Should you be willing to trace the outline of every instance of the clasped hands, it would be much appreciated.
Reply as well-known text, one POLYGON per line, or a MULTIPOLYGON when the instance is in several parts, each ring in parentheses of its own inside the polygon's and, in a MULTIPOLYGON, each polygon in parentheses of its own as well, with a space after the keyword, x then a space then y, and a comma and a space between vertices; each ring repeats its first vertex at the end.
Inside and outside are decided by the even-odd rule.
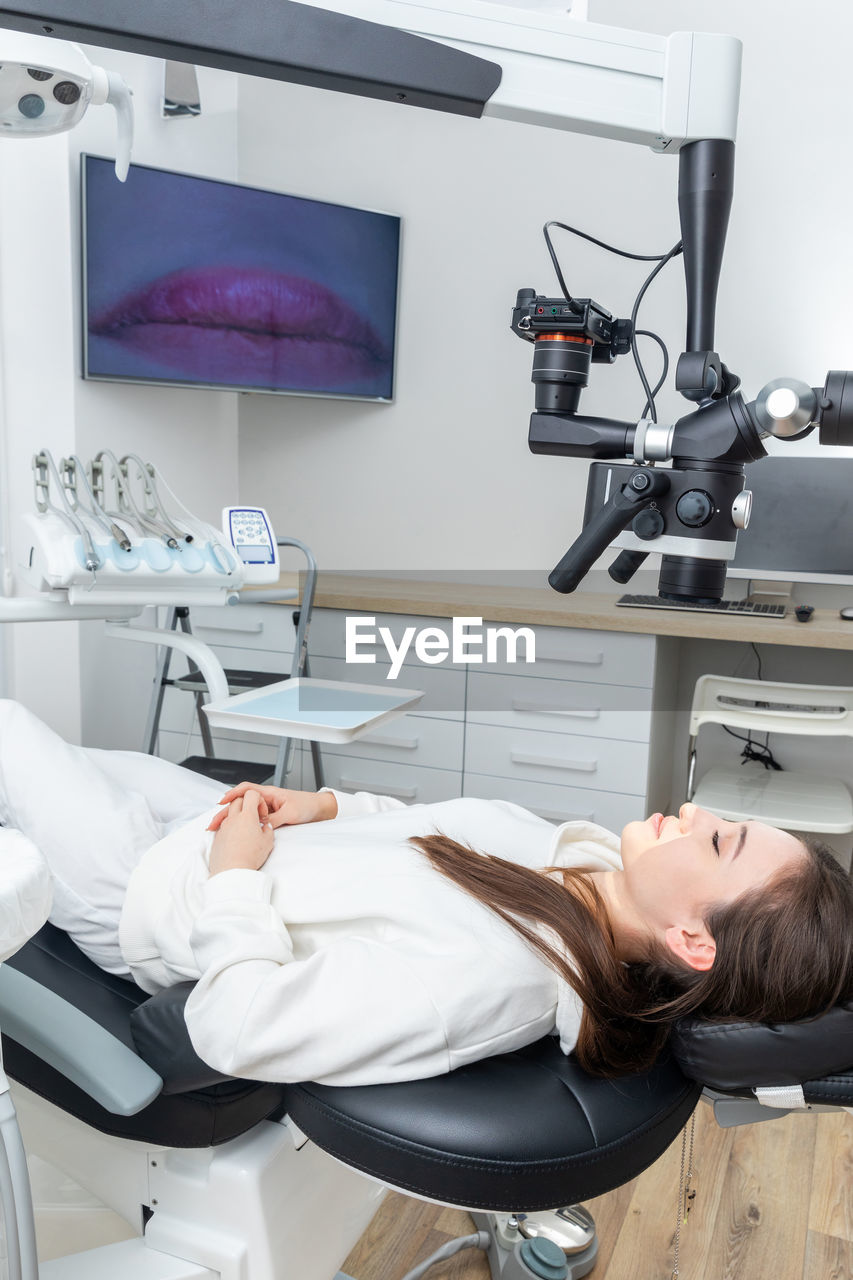
POLYGON ((215 833, 210 855, 210 876, 231 869, 260 870, 273 849, 275 828, 330 819, 337 815, 337 803, 333 794, 296 791, 244 782, 225 793, 219 803, 225 807, 215 815, 207 829, 215 833))

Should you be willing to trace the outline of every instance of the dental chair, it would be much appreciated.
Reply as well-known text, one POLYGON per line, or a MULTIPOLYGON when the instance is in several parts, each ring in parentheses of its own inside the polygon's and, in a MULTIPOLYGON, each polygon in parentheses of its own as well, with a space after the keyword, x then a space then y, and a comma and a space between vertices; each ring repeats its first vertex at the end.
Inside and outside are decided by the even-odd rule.
POLYGON ((507 1215, 570 1205, 615 1188, 639 1174, 660 1156, 687 1122, 703 1091, 723 1126, 773 1118, 795 1108, 821 1110, 853 1106, 853 1004, 839 1005, 818 1021, 772 1026, 685 1021, 676 1028, 669 1052, 649 1072, 613 1080, 591 1079, 550 1035, 518 1052, 490 1058, 435 1079, 346 1089, 309 1083, 282 1085, 227 1079, 204 1065, 192 1051, 182 1015, 189 982, 152 996, 93 965, 64 934, 47 924, 0 969, 0 1020, 5 1070, 15 1082, 15 1101, 26 1148, 68 1174, 132 1224, 136 1238, 42 1264, 41 1280, 316 1280, 348 1280, 336 1271, 377 1210, 384 1187, 472 1211, 476 1225, 490 1236, 488 1256, 494 1280, 533 1276, 577 1280, 595 1265, 595 1239, 560 1263, 507 1241, 507 1215))

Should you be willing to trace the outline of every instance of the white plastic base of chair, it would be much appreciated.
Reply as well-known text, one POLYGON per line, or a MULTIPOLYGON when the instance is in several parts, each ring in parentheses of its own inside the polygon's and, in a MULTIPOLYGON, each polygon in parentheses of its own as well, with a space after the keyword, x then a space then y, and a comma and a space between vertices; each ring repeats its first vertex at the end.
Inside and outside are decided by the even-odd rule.
POLYGON ((123 1280, 220 1280, 220 1272, 147 1248, 143 1239, 136 1239, 44 1263, 40 1269, 40 1280, 115 1280, 119 1277, 123 1280))
POLYGON ((722 817, 737 821, 753 818, 775 827, 792 830, 839 834, 853 831, 853 798, 844 783, 837 779, 797 772, 768 770, 759 764, 746 764, 739 769, 711 768, 699 781, 691 798, 694 803, 722 817))

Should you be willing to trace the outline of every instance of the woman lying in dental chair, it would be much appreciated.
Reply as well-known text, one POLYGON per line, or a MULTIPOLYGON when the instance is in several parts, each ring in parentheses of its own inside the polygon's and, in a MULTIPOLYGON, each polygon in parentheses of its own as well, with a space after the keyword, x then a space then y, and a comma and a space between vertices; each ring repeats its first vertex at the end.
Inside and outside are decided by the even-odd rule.
POLYGON ((436 1076, 474 1060, 520 1048, 557 1029, 562 1049, 594 1075, 642 1071, 657 1057, 673 1020, 692 1013, 704 1018, 781 1022, 817 1015, 853 995, 853 883, 826 847, 755 822, 731 823, 686 803, 678 815, 631 822, 618 837, 584 821, 555 826, 509 802, 466 799, 406 807, 392 798, 324 790, 316 794, 243 784, 221 797, 215 784, 159 759, 134 753, 88 750, 68 745, 20 705, 0 700, 0 823, 23 833, 46 857, 55 882, 51 920, 104 970, 129 977, 148 993, 196 979, 184 1016, 198 1056, 223 1073, 250 1079, 360 1085, 436 1076))

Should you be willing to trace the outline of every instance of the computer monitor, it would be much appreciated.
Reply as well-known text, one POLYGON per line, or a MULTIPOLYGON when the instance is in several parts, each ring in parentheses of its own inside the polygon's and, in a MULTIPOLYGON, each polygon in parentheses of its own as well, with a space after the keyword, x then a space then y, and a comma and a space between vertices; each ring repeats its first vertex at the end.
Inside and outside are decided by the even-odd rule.
POLYGON ((748 529, 738 532, 736 553, 728 567, 729 577, 853 586, 853 457, 807 457, 793 455, 768 457, 746 467, 746 487, 753 492, 753 507, 748 529))

